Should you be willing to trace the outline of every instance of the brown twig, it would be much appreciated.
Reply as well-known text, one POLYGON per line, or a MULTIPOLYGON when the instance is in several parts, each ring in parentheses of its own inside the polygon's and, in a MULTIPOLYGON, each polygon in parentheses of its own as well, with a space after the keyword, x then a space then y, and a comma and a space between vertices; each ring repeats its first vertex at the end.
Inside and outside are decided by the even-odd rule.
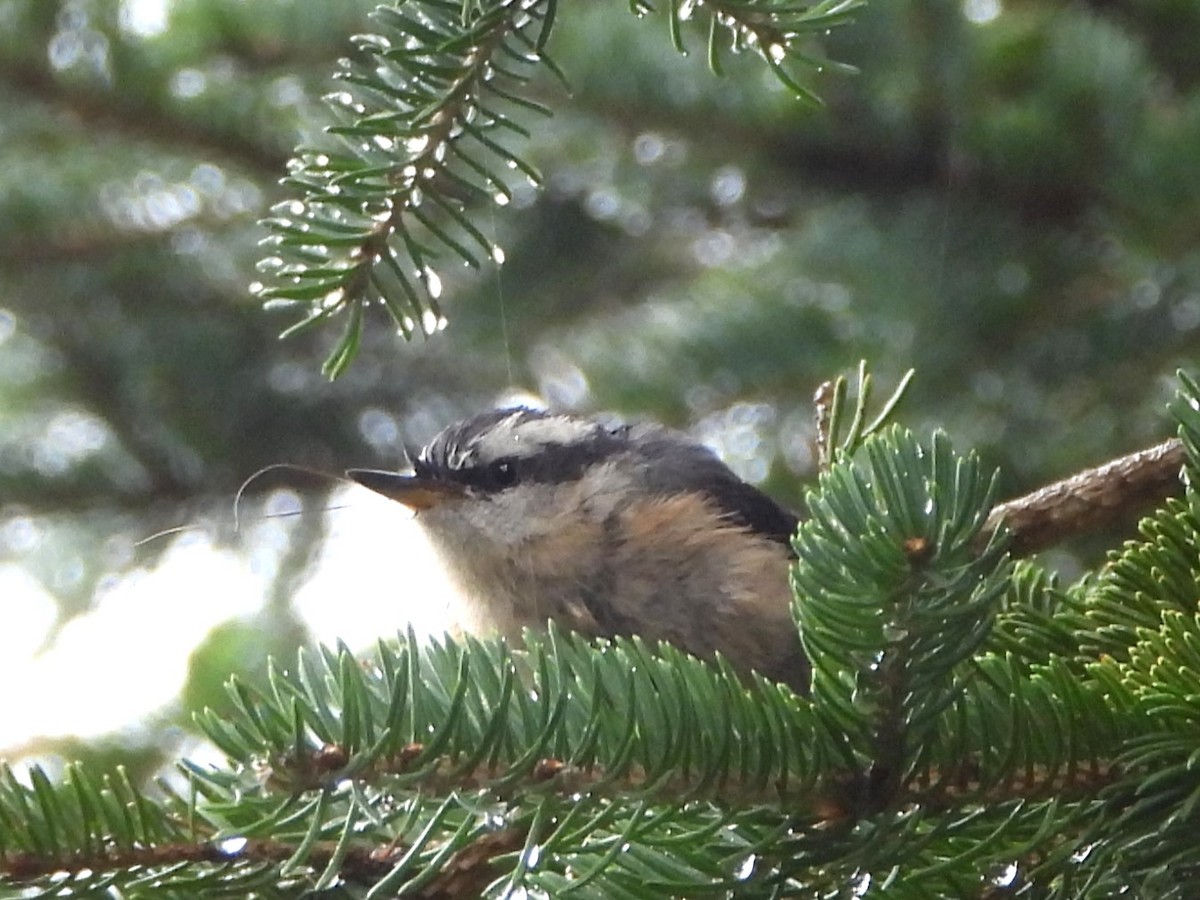
POLYGON ((1184 449, 1178 439, 1173 439, 1086 470, 995 507, 986 523, 984 534, 989 535, 1003 524, 1012 536, 1011 551, 1017 555, 1028 555, 1057 544, 1074 535, 1118 524, 1144 509, 1182 491, 1180 472, 1184 459, 1184 449))
POLYGON ((831 462, 831 454, 832 444, 830 434, 832 426, 832 412, 835 393, 835 383, 831 381, 825 381, 817 389, 813 396, 816 431, 815 439, 819 468, 823 471, 827 469, 831 462))
POLYGON ((527 835, 523 828, 509 827, 481 836, 455 853, 438 874, 415 895, 423 900, 465 900, 482 896, 485 889, 501 872, 493 861, 498 856, 518 850, 524 845, 527 835))

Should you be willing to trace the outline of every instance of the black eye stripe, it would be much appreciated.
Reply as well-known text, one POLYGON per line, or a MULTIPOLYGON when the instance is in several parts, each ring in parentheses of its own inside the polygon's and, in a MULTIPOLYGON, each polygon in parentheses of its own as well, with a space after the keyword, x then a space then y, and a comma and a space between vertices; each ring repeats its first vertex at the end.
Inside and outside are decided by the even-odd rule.
POLYGON ((451 467, 448 460, 454 458, 453 453, 442 452, 441 448, 429 448, 416 466, 417 474, 427 477, 440 477, 484 490, 502 490, 520 483, 558 484, 578 480, 589 467, 610 457, 625 448, 625 442, 609 436, 583 444, 552 444, 539 448, 538 452, 523 457, 506 457, 496 460, 483 461, 467 458, 461 466, 451 467))
POLYGON ((519 479, 519 470, 516 461, 508 459, 503 459, 492 463, 488 467, 490 477, 493 482, 502 487, 509 486, 516 483, 519 479))
POLYGON ((612 448, 603 449, 593 446, 583 447, 576 445, 549 445, 536 454, 528 457, 503 459, 471 466, 449 473, 449 477, 473 481, 485 481, 480 486, 501 489, 520 483, 557 484, 578 480, 590 466, 611 455, 612 448))
POLYGON ((505 458, 486 464, 459 471, 456 475, 462 480, 470 485, 489 492, 498 492, 515 485, 520 481, 521 470, 517 461, 509 458, 505 458))

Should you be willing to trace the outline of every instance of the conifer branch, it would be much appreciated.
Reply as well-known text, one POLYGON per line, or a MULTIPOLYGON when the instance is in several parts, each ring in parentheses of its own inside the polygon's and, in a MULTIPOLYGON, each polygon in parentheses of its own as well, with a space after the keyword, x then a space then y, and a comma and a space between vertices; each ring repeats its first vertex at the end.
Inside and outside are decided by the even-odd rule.
POLYGON ((326 129, 338 146, 306 150, 290 164, 286 183, 302 190, 304 197, 279 204, 265 223, 273 232, 264 242, 281 253, 259 262, 273 283, 253 286, 268 305, 299 309, 304 316, 286 335, 340 315, 346 319, 343 336, 324 365, 329 377, 339 375, 355 356, 367 305, 381 305, 402 335, 431 334, 445 324, 438 304, 443 282, 436 265, 448 253, 478 269, 482 257, 499 263, 503 254, 464 212, 480 202, 508 203, 514 174, 538 182, 539 173, 506 146, 512 135, 529 137, 514 115, 546 111, 518 94, 538 66, 551 64, 541 51, 542 34, 551 27, 554 4, 546 0, 499 0, 484 4, 462 4, 441 0, 376 8, 376 33, 356 37, 357 58, 344 61, 339 77, 347 86, 326 99, 345 122, 326 129))
MULTIPOLYGON (((888 884, 888 897, 982 896, 1015 884, 1048 896, 1168 895, 1200 876, 1193 854, 1200 823, 1195 757, 1200 734, 1200 619, 1195 610, 1200 571, 1200 497, 1190 488, 1142 522, 1141 535, 1093 577, 1063 589, 1032 561, 1010 563, 996 534, 984 554, 977 551, 995 484, 974 456, 955 454, 941 435, 926 444, 894 426, 861 439, 853 457, 840 450, 808 500, 812 514, 796 534, 795 611, 815 672, 810 696, 636 639, 591 642, 551 629, 515 651, 499 641, 419 643, 412 635, 363 662, 343 648, 302 652, 290 673, 274 667, 262 688, 230 683, 231 714, 201 716, 202 730, 229 758, 215 768, 183 762, 184 789, 165 783, 149 790, 75 766, 59 784, 35 768, 27 778, 0 775, 0 897, 61 896, 289 896, 303 890, 353 897, 541 894, 647 898, 715 893, 743 898, 862 893, 869 884, 888 884)), ((1200 390, 1185 378, 1176 412, 1191 478, 1200 444, 1200 390)))
MULTIPOLYGON (((477 211, 488 204, 508 205, 517 179, 540 185, 541 175, 526 158, 521 144, 531 137, 525 120, 551 112, 527 95, 527 84, 543 69, 564 77, 544 51, 557 15, 557 0, 488 0, 476 4, 451 0, 410 0, 376 8, 374 33, 355 38, 357 56, 343 62, 337 77, 346 86, 326 98, 341 122, 327 129, 327 145, 300 149, 284 181, 301 195, 277 205, 264 223, 271 232, 263 243, 273 252, 258 263, 264 279, 251 287, 269 308, 282 307, 300 315, 284 336, 337 318, 343 322, 342 334, 324 364, 325 374, 336 378, 356 356, 367 307, 380 307, 404 338, 435 333, 447 324, 439 305, 447 256, 474 268, 503 263, 503 250, 476 225, 477 211)), ((676 46, 683 52, 682 25, 699 10, 707 17, 710 67, 719 72, 725 36, 732 50, 753 49, 793 94, 811 100, 817 99, 792 69, 820 70, 831 63, 811 57, 811 42, 845 20, 863 0, 818 0, 812 4, 785 0, 671 0, 668 16, 676 46)), ((650 8, 635 0, 636 13, 650 8)))
POLYGON ((1010 533, 1012 551, 1020 555, 1031 554, 1055 545, 1075 535, 1108 527, 1130 519, 1136 514, 1182 491, 1181 471, 1185 460, 1184 448, 1179 439, 1171 439, 1149 448, 1115 459, 996 506, 989 517, 985 532, 989 534, 1002 526, 1010 533))
MULTIPOLYGON (((673 44, 680 53, 688 52, 682 26, 696 19, 706 35, 706 55, 709 67, 717 75, 723 71, 722 57, 726 50, 736 53, 747 49, 757 53, 783 85, 797 97, 814 104, 820 104, 818 96, 798 78, 788 65, 819 72, 828 66, 850 73, 854 68, 811 56, 804 46, 804 42, 848 21, 853 11, 863 5, 864 0, 821 0, 812 4, 795 3, 790 0, 670 0, 669 23, 673 44)), ((638 0, 634 5, 648 10, 652 4, 638 0)))

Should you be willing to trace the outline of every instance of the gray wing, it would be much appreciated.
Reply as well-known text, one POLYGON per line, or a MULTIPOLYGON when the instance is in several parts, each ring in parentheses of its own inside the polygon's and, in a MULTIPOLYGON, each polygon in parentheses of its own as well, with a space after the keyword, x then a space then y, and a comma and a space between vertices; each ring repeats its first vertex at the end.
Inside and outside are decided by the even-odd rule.
POLYGON ((648 485, 665 493, 692 491, 703 493, 725 514, 728 520, 790 548, 790 542, 799 522, 798 516, 783 507, 763 492, 739 478, 707 448, 666 429, 644 426, 637 445, 646 468, 648 485))

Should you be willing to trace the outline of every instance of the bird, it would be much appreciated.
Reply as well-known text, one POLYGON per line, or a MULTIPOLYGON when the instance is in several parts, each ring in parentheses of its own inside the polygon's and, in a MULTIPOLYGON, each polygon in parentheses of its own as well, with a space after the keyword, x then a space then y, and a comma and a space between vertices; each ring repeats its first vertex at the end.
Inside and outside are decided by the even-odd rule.
POLYGON ((615 424, 606 419, 515 407, 486 411, 446 427, 410 458, 411 470, 348 469, 348 479, 410 508, 468 606, 467 630, 519 639, 525 628, 544 629, 548 621, 592 637, 638 636, 649 641, 663 641, 700 658, 711 659, 719 652, 743 677, 755 673, 806 694, 811 672, 792 616, 789 571, 798 516, 737 476, 714 452, 685 434, 655 423, 615 424))

